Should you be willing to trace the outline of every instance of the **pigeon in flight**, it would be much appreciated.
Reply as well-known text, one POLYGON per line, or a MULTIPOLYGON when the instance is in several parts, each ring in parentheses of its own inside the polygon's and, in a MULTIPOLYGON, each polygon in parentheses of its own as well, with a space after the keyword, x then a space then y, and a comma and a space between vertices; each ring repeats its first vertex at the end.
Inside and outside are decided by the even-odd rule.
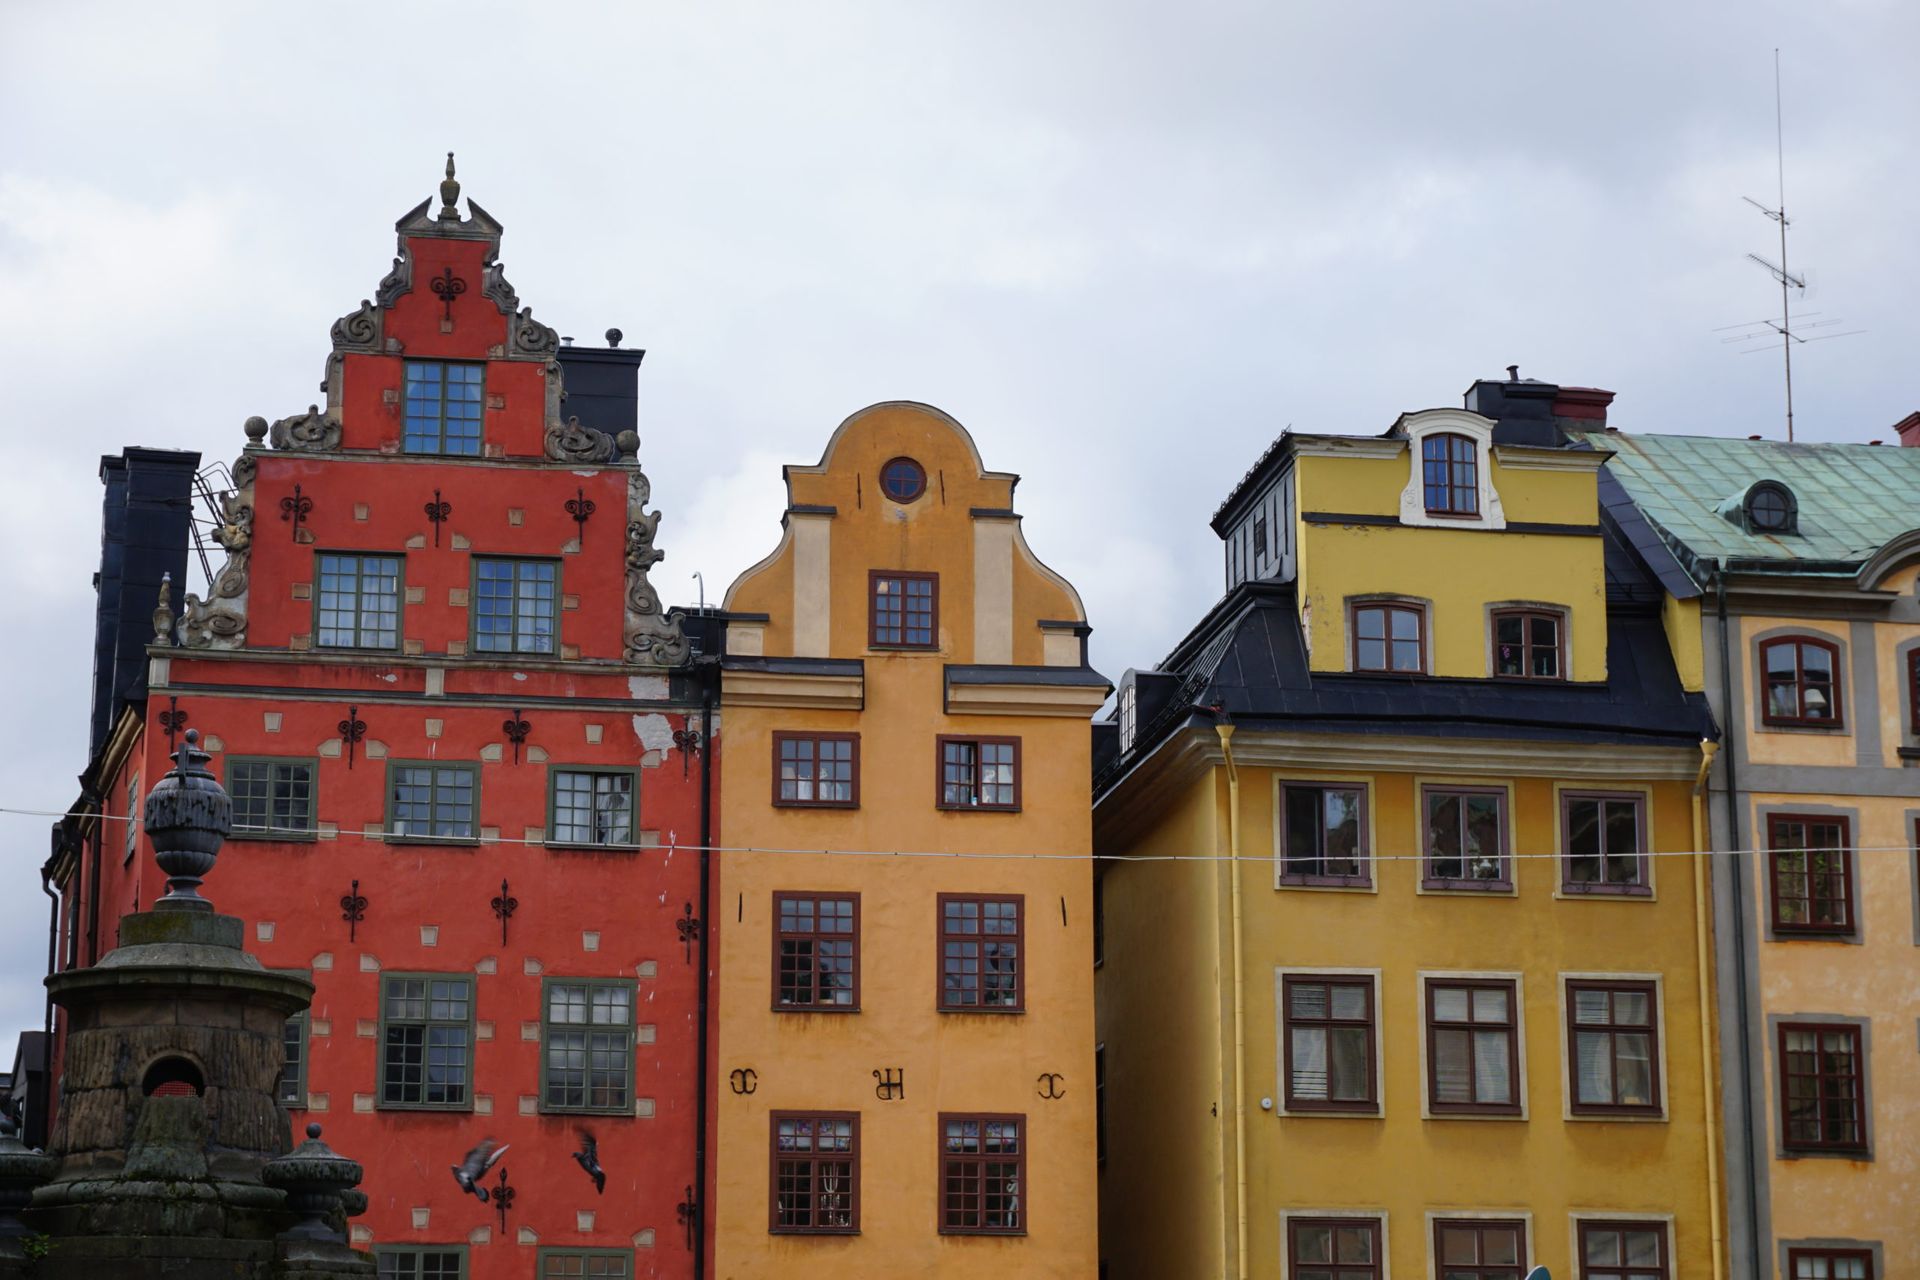
POLYGON ((597 1194, 604 1194, 606 1175, 597 1159, 597 1140, 592 1132, 581 1128, 580 1135, 582 1146, 581 1150, 572 1153, 572 1157, 594 1182, 597 1194))
POLYGON ((487 1189, 479 1184, 479 1180, 502 1158, 508 1149, 508 1145, 498 1145, 490 1138, 485 1138, 467 1154, 460 1164, 451 1167, 452 1174, 462 1191, 475 1195, 484 1204, 489 1198, 487 1189))

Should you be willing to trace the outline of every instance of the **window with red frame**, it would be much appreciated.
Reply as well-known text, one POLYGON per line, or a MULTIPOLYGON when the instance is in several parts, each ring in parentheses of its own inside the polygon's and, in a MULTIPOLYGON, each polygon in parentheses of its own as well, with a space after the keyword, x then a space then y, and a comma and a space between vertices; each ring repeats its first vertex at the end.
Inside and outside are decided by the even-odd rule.
POLYGON ((774 804, 784 807, 858 808, 859 800, 858 773, 859 739, 857 734, 808 734, 777 732, 773 736, 774 766, 774 804))
POLYGON ((1559 613, 1533 610, 1496 611, 1492 618, 1495 648, 1495 674, 1502 677, 1550 680, 1563 680, 1562 633, 1563 618, 1559 613))
POLYGON ((1525 1270, 1526 1252, 1526 1223, 1521 1220, 1476 1220, 1444 1218, 1435 1220, 1434 1254, 1438 1264, 1437 1274, 1447 1280, 1520 1280, 1525 1270))
POLYGON ((1447 889, 1511 889, 1512 883, 1506 848, 1505 789, 1491 788, 1423 787, 1426 848, 1424 886, 1447 889))
POLYGON ((1863 1043, 1860 1027, 1850 1024, 1782 1023, 1779 1028, 1780 1078, 1783 1147, 1792 1152, 1865 1152, 1867 1145, 1863 1043))
POLYGON ((858 943, 859 939, 859 894, 775 894, 776 930, 774 964, 774 1009, 781 1011, 854 1011, 859 1005, 858 943))
POLYGON ((1908 653, 1908 685, 1911 733, 1920 737, 1920 648, 1916 648, 1908 653))
POLYGON ((1436 1113, 1471 1114, 1516 1114, 1520 1113, 1516 983, 1510 980, 1429 979, 1426 990, 1429 1108, 1436 1113))
POLYGON ((1768 817, 1769 855, 1773 921, 1776 932, 1815 935, 1842 935, 1854 932, 1854 893, 1848 820, 1841 817, 1776 814, 1768 817))
POLYGON ((1572 1109, 1575 1114, 1627 1114, 1658 1115, 1661 1111, 1659 1072, 1657 988, 1653 982, 1569 980, 1566 988, 1572 1109))
POLYGON ((852 1233, 859 1228, 859 1117, 857 1113, 826 1112, 774 1112, 770 1118, 772 1147, 770 1229, 774 1233, 852 1233))
POLYGON ((938 635, 937 618, 938 580, 937 574, 875 571, 870 574, 870 646, 880 648, 936 648, 938 635))
POLYGON ((1565 793, 1562 797, 1562 890, 1569 893, 1646 894, 1651 893, 1644 839, 1644 796, 1632 793, 1565 793))
POLYGON ((1868 1249, 1794 1246, 1788 1249, 1788 1280, 1875 1280, 1872 1250, 1868 1249))
POLYGON ((1769 725, 1837 727, 1843 723, 1838 671, 1840 667, 1839 646, 1832 641, 1809 637, 1789 637, 1766 640, 1759 646, 1764 685, 1763 722, 1769 725))
POLYGON ((1479 514, 1477 484, 1477 448, 1472 439, 1451 433, 1426 436, 1422 442, 1422 462, 1425 509, 1429 515, 1468 516, 1479 514))
POLYGON ((1281 870, 1280 883, 1362 887, 1370 884, 1370 861, 1367 854, 1366 791, 1363 784, 1321 784, 1287 783, 1282 786, 1281 870))
POLYGON ((947 1234, 1026 1234, 1028 1224, 1025 1177, 1024 1115, 968 1115, 943 1113, 939 1119, 941 1134, 942 1190, 940 1232, 947 1234))
POLYGON ((1656 1221, 1625 1221, 1586 1220, 1578 1222, 1576 1250, 1578 1280, 1671 1280, 1672 1264, 1666 1223, 1656 1221))
POLYGON ((942 894, 938 897, 941 966, 939 1008, 945 1011, 974 1012, 1019 1012, 1024 1008, 1023 896, 998 897, 942 894))
POLYGON ((1282 980, 1283 1042, 1286 1105, 1289 1110, 1375 1113, 1379 1110, 1375 1046, 1375 991, 1372 977, 1322 977, 1315 975, 1284 975, 1282 980))
POLYGON ((1424 610, 1414 605, 1376 603, 1352 606, 1353 644, 1353 668, 1356 672, 1424 673, 1424 610))
POLYGON ((1020 805, 1020 741, 1016 738, 962 738, 940 735, 937 739, 940 764, 938 808, 952 810, 1017 810, 1020 805))
POLYGON ((1384 1276, 1381 1221, 1369 1218, 1322 1218, 1294 1217, 1288 1219, 1287 1244, 1290 1275, 1299 1280, 1379 1280, 1384 1276))

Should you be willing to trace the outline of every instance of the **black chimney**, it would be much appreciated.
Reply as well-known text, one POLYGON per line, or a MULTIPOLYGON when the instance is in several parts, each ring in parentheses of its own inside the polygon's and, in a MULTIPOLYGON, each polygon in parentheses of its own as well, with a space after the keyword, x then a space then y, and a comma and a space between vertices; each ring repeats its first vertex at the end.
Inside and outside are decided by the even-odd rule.
POLYGON ((1555 384, 1517 377, 1517 366, 1508 366, 1509 378, 1505 380, 1480 379, 1474 382, 1464 395, 1464 408, 1495 420, 1494 443, 1557 448, 1562 442, 1554 417, 1554 403, 1561 389, 1555 384))
POLYGON ((191 524, 194 479, 201 457, 195 452, 129 447, 119 457, 103 456, 99 472, 104 488, 100 566, 97 576, 96 636, 89 758, 98 755, 125 705, 146 697, 146 647, 154 635, 152 620, 162 575, 171 574, 178 611, 184 589, 191 524))

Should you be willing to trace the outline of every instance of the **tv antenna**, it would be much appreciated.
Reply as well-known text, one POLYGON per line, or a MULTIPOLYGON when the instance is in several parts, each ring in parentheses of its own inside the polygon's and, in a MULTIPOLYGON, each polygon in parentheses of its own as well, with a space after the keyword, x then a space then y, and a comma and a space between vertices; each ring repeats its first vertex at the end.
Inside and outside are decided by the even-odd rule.
POLYGON ((1721 342, 1744 345, 1743 355, 1770 349, 1773 335, 1779 336, 1784 372, 1786 433, 1788 442, 1794 441, 1792 381, 1792 352, 1794 345, 1851 336, 1864 330, 1806 336, 1803 331, 1831 327, 1844 322, 1835 318, 1812 319, 1822 312, 1794 313, 1791 308, 1795 290, 1804 296, 1807 286, 1804 276, 1794 274, 1789 266, 1787 233, 1791 224, 1786 211, 1784 191, 1784 153, 1780 53, 1775 49, 1777 203, 1772 207, 1745 195, 1742 199, 1778 226, 1780 240, 1779 263, 1750 252, 1746 259, 1764 268, 1781 287, 1782 309, 1778 320, 1767 318, 1714 331, 1732 334, 1721 342))

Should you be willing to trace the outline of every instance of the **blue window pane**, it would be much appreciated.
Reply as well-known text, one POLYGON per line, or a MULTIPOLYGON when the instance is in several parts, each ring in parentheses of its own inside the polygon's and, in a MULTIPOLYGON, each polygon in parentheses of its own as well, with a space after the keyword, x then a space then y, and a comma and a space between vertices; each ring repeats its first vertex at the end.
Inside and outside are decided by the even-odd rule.
POLYGON ((432 362, 408 362, 405 371, 405 415, 403 446, 407 453, 478 455, 480 451, 484 377, 484 365, 432 362))

